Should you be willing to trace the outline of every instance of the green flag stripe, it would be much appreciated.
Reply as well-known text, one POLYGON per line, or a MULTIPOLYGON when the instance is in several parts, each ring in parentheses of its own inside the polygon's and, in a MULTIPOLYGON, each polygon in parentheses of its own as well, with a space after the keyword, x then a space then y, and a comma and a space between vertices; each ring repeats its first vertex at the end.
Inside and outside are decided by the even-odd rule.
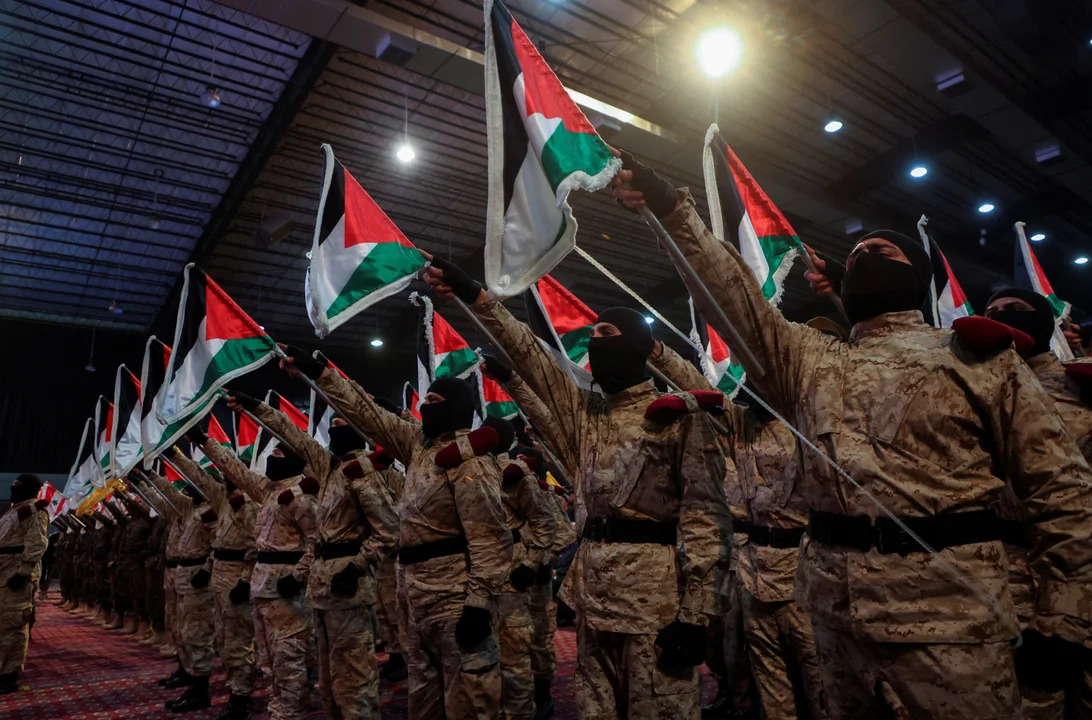
POLYGON ((542 148, 541 162, 551 188, 555 191, 564 179, 573 173, 582 170, 591 177, 603 171, 614 157, 609 148, 597 134, 575 133, 566 129, 563 123, 560 123, 542 148))
POLYGON ((448 377, 458 377, 470 369, 478 360, 477 355, 469 348, 449 352, 440 363, 435 372, 435 378, 448 377))
POLYGON ((763 255, 766 257, 769 268, 769 274, 763 283, 762 290, 765 298, 769 299, 777 295, 777 280, 778 272, 787 254, 800 248, 801 241, 798 236, 771 235, 757 238, 763 255))
POLYGON ((275 347, 270 337, 264 335, 247 338, 227 340, 215 354, 205 372, 200 388, 191 396, 197 398, 202 396, 208 391, 221 385, 222 378, 228 373, 250 365, 269 353, 275 347))
POLYGON ((518 414, 519 411, 518 406, 515 402, 489 402, 486 411, 488 416, 506 419, 518 414))
POLYGON ((568 357, 572 362, 577 363, 587 355, 590 338, 592 330, 592 326, 588 325, 571 331, 560 336, 560 339, 568 357))
POLYGON ((1046 297, 1052 308, 1055 319, 1061 318, 1065 314, 1066 310, 1065 303, 1058 298, 1056 294, 1047 295, 1046 297))
POLYGON ((332 317, 344 311, 361 299, 390 284, 419 271, 426 264, 423 257, 415 248, 408 248, 397 243, 383 243, 374 247, 356 268, 337 297, 327 310, 327 316, 332 317))

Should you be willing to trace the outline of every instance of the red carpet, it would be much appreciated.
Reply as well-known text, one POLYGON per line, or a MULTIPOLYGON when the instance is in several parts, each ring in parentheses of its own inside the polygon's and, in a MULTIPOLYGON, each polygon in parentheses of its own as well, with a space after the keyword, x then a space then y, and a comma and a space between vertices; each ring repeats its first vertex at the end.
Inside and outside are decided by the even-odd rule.
MULTIPOLYGON (((0 718, 7 720, 52 720, 59 717, 80 720, 167 718, 208 719, 217 715, 227 696, 223 671, 218 665, 214 670, 210 686, 214 704, 209 710, 178 715, 167 713, 162 704, 182 691, 159 688, 154 681, 174 671, 174 661, 160 657, 155 651, 102 628, 97 624, 69 614, 51 604, 58 596, 54 593, 39 606, 26 668, 21 683, 26 690, 0 698, 0 718)), ((572 676, 575 659, 575 638, 571 630, 560 630, 556 637, 559 673, 553 690, 560 720, 576 717, 572 694, 572 676)), ((382 686, 383 718, 404 718, 406 702, 405 683, 397 687, 382 686)), ((317 690, 312 697, 310 718, 322 718, 317 690)), ((260 679, 254 708, 264 710, 265 689, 260 679)))

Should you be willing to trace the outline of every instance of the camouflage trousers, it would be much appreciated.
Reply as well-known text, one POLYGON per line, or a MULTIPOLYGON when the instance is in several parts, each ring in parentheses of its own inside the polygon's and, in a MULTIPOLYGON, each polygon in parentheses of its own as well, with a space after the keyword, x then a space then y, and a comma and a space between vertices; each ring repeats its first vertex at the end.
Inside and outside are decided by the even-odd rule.
POLYGON ((145 603, 147 614, 147 619, 155 630, 162 631, 166 629, 165 616, 165 581, 162 573, 156 569, 146 569, 145 576, 145 603))
POLYGON ((249 602, 237 605, 233 604, 229 597, 230 589, 217 589, 213 592, 215 604, 215 625, 219 654, 226 671, 226 683, 231 693, 248 696, 252 693, 256 674, 255 634, 252 607, 249 602))
POLYGON ((307 674, 307 656, 311 629, 310 614, 304 604, 301 596, 290 600, 279 598, 254 598, 252 602, 256 635, 263 638, 270 666, 268 711, 270 720, 297 720, 305 715, 309 688, 307 674))
POLYGON ((793 601, 771 603, 763 602, 742 589, 743 610, 748 651, 765 718, 769 720, 784 719, 788 720, 808 716, 807 708, 813 720, 826 720, 826 713, 821 674, 819 669, 810 617, 793 601))
POLYGON ((528 605, 526 593, 504 592, 496 596, 499 620, 497 630, 500 649, 500 658, 502 681, 502 707, 506 720, 530 720, 535 714, 534 685, 532 673, 531 650, 534 637, 534 628, 528 605))
POLYGON ((618 633, 595 630, 587 626, 582 617, 577 615, 578 655, 575 682, 576 702, 581 720, 669 720, 682 719, 697 720, 700 716, 700 676, 696 667, 680 673, 666 672, 658 667, 654 646, 655 635, 618 633))
POLYGON ((534 678, 552 682, 556 672, 556 652, 554 644, 554 636, 556 632, 556 605, 553 596, 551 583, 533 585, 528 592, 528 604, 532 619, 533 637, 530 653, 531 667, 534 678))
POLYGON ((330 610, 314 609, 314 621, 317 639, 319 673, 325 717, 331 720, 370 719, 380 717, 378 671, 375 653, 375 611, 367 605, 353 608, 330 610))
POLYGON ((444 612, 440 617, 416 619, 409 613, 406 639, 406 648, 409 677, 409 699, 408 716, 410 720, 464 720, 499 717, 501 696, 501 674, 495 636, 492 640, 495 655, 491 663, 476 662, 471 669, 464 670, 464 661, 482 660, 476 656, 464 657, 455 640, 455 627, 458 617, 444 612))
POLYGON ((166 568, 163 573, 163 580, 164 616, 165 628, 168 637, 177 650, 178 646, 178 626, 176 614, 177 608, 177 594, 175 590, 175 568, 166 568))
POLYGON ((375 608, 378 636, 389 653, 404 653, 404 630, 398 608, 396 562, 393 558, 379 564, 376 573, 376 581, 378 600, 375 608))
POLYGON ((174 613, 176 629, 176 645, 183 668, 193 676, 206 676, 210 674, 215 656, 214 633, 214 612, 212 592, 210 588, 196 589, 189 584, 189 578, 196 570, 189 568, 177 568, 175 588, 175 606, 174 613))
POLYGON ((28 645, 30 624, 34 613, 34 594, 38 585, 31 581, 22 590, 13 591, 0 583, 0 675, 21 672, 25 663, 28 645))
POLYGON ((857 640, 848 634, 813 625, 816 647, 831 720, 863 720, 886 716, 906 720, 925 718, 989 718, 993 720, 1015 720, 1023 717, 1014 667, 1011 644, 1005 641, 981 644, 907 644, 879 643, 857 640))

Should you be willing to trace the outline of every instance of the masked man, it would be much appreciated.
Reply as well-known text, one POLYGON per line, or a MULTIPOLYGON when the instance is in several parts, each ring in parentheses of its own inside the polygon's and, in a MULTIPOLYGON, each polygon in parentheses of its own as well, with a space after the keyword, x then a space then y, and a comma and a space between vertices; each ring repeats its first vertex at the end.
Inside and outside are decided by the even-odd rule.
POLYGON ((34 611, 34 596, 40 576, 40 560, 46 551, 49 516, 46 502, 35 500, 43 482, 34 474, 21 474, 14 480, 11 490, 11 506, 0 518, 0 695, 15 692, 19 689, 18 681, 25 663, 29 637, 29 627, 34 611))
MULTIPOLYGON (((618 202, 635 211, 646 206, 664 225, 757 362, 743 360, 749 378, 761 395, 862 487, 863 491, 805 447, 804 491, 810 510, 808 533, 801 547, 795 595, 811 616, 829 712, 833 718, 875 718, 888 706, 901 718, 1020 717, 1021 709, 1010 646, 1019 630, 1006 577, 1005 526, 996 513, 1003 487, 1010 483, 1033 521, 1033 569, 1040 583, 1030 630, 1058 645, 1085 643, 1089 636, 1092 570, 1092 491, 1090 471, 1028 367, 1006 345, 925 326, 921 312, 933 268, 920 243, 890 230, 867 234, 851 252, 839 293, 853 328, 849 343, 787 320, 765 298, 753 274, 735 248, 714 238, 697 215, 692 198, 627 156, 614 182, 618 202)), ((724 338, 734 331, 692 288, 699 309, 724 338)))

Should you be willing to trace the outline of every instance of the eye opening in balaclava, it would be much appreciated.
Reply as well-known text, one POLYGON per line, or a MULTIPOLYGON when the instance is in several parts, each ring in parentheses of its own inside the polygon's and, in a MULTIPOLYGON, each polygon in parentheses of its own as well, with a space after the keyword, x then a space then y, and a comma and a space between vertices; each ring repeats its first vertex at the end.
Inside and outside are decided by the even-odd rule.
POLYGON ((606 394, 613 394, 644 382, 649 378, 645 365, 655 343, 651 330, 643 315, 633 309, 624 307, 613 307, 605 310, 597 317, 596 323, 610 323, 620 331, 619 335, 604 337, 592 337, 589 341, 588 352, 593 378, 606 394))
POLYGON ((271 456, 266 460, 266 477, 275 482, 281 480, 301 475, 306 464, 305 460, 299 456, 283 443, 279 443, 278 447, 283 453, 283 457, 271 456))
POLYGON ((495 449, 495 454, 501 454, 509 451, 512 447, 515 441, 515 433, 514 429, 509 421, 501 418, 493 417, 488 417, 483 421, 482 426, 491 427, 498 433, 498 442, 495 449))
POLYGON ((445 399, 441 402, 423 404, 420 409, 422 421, 422 432, 429 438, 435 438, 448 432, 470 428, 473 421, 475 405, 474 390, 466 380, 448 377, 436 379, 429 387, 427 393, 435 393, 445 399))
POLYGON ((987 317, 1021 331, 1033 338, 1034 345, 1026 354, 1027 358, 1050 351, 1050 343, 1055 327, 1055 320, 1052 307, 1046 297, 1032 290, 1024 288, 1010 287, 995 292, 990 298, 987 304, 987 317), (1032 306, 1033 311, 1006 310, 990 311, 988 307, 1001 298, 1013 298, 1021 300, 1032 306))
POLYGON ((921 309, 926 298, 933 271, 930 259, 920 241, 915 241, 903 234, 890 230, 877 230, 864 235, 857 243, 876 238, 886 240, 903 252, 910 264, 888 258, 874 252, 861 252, 854 258, 853 267, 847 270, 842 279, 841 296, 849 319, 852 324, 886 313, 921 309))

